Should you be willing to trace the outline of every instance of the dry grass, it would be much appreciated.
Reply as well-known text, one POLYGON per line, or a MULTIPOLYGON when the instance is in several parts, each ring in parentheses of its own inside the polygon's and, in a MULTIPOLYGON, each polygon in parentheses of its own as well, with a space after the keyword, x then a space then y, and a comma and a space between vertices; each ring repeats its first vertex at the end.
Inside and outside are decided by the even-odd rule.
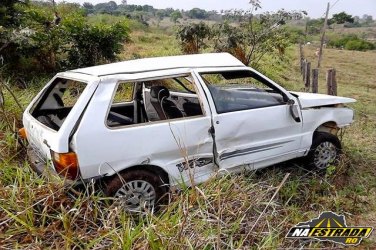
MULTIPOLYGON (((0 249, 42 249, 46 248, 99 249, 240 249, 269 249, 293 247, 332 248, 340 245, 313 240, 305 241, 285 239, 286 231, 298 222, 310 220, 322 211, 329 210, 346 215, 347 223, 354 226, 375 226, 376 196, 376 165, 375 150, 376 146, 375 95, 375 53, 332 50, 325 50, 322 72, 329 67, 336 67, 339 85, 339 94, 357 98, 359 102, 353 106, 357 111, 356 123, 347 130, 343 139, 345 156, 340 166, 322 174, 310 172, 292 162, 255 172, 221 177, 190 189, 185 188, 172 196, 172 203, 159 213, 142 216, 130 215, 113 205, 109 199, 89 188, 84 194, 68 189, 59 181, 52 182, 36 176, 29 168, 24 154, 4 118, 8 119, 17 125, 22 113, 6 92, 6 112, 0 114, 0 249), (287 172, 291 174, 281 188, 277 190, 287 172)), ((125 59, 158 55, 171 55, 180 53, 177 42, 168 30, 164 33, 152 29, 148 31, 137 31, 132 34, 133 43, 126 45, 126 49, 121 56, 125 59)), ((290 59, 283 61, 266 57, 260 70, 290 89, 299 90, 303 85, 298 69, 297 47, 293 47, 288 51, 290 59)), ((23 90, 12 88, 24 107, 39 88, 23 90)), ((371 248, 376 244, 375 237, 363 241, 362 246, 371 248)), ((314 48, 308 47, 304 50, 313 63, 314 48)), ((322 85, 325 81, 320 77, 320 92, 326 92, 322 85)))
POLYGON ((124 46, 124 51, 121 53, 120 58, 122 60, 126 60, 142 58, 149 57, 166 56, 177 55, 181 54, 179 48, 178 43, 174 36, 173 30, 169 29, 156 29, 150 28, 150 30, 145 31, 139 30, 131 33, 132 41, 124 46))

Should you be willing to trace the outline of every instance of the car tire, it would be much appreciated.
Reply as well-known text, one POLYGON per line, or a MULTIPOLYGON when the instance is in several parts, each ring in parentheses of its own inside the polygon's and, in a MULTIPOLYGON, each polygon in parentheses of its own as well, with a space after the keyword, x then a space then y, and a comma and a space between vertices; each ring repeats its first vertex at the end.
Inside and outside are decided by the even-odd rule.
POLYGON ((329 133, 323 132, 314 132, 313 141, 310 149, 308 154, 305 158, 306 164, 310 169, 321 170, 326 170, 329 165, 334 165, 338 164, 339 158, 342 152, 341 144, 338 138, 334 135, 329 133))
POLYGON ((157 210, 168 201, 168 184, 158 175, 150 171, 141 169, 137 170, 126 171, 115 176, 107 182, 105 190, 106 195, 114 197, 116 202, 126 210, 130 212, 151 212, 157 210))

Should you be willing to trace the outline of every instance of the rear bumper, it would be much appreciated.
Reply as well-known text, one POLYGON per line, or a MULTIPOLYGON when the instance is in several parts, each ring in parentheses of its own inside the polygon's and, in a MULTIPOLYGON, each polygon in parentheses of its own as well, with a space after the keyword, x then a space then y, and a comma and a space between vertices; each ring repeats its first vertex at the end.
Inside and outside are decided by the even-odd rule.
MULTIPOLYGON (((47 172, 52 175, 52 171, 49 169, 48 168, 46 161, 39 156, 32 147, 29 146, 27 149, 27 155, 29 160, 30 166, 39 176, 47 174, 47 172)), ((55 172, 54 174, 57 176, 57 175, 55 172)))
MULTIPOLYGON (((27 151, 27 155, 29 160, 30 166, 34 172, 36 172, 39 176, 43 176, 48 178, 50 180, 54 180, 52 179, 58 180, 58 179, 62 180, 63 178, 58 175, 53 169, 48 166, 48 164, 45 159, 42 159, 35 151, 32 147, 28 146, 27 151)), ((65 178, 64 183, 67 186, 75 186, 81 184, 81 180, 75 181, 70 180, 65 178)))

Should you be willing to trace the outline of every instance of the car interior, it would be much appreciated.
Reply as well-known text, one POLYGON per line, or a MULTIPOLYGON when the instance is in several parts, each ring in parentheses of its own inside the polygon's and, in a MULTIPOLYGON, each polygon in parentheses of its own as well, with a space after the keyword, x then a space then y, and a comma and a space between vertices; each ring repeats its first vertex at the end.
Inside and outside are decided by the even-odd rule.
POLYGON ((218 72, 202 73, 201 76, 205 82, 212 96, 218 113, 223 113, 260 108, 281 105, 286 103, 285 97, 281 94, 279 90, 259 76, 249 71, 232 71, 228 72, 218 72))
POLYGON ((126 102, 112 103, 107 120, 107 125, 110 127, 116 127, 134 124, 181 118, 187 117, 198 116, 203 114, 197 94, 189 89, 183 82, 178 79, 170 78, 168 80, 164 79, 133 83, 122 83, 125 84, 134 84, 133 93, 133 100, 126 102))
POLYGON ((36 118, 40 122, 50 128, 54 130, 58 131, 61 126, 70 112, 72 108, 87 85, 86 83, 71 80, 67 79, 57 78, 46 90, 41 96, 35 103, 31 110, 32 116, 36 118))
MULTIPOLYGON (((199 116, 203 114, 199 99, 194 87, 192 80, 187 76, 131 83, 127 82, 119 83, 116 91, 117 100, 113 100, 107 118, 107 127, 116 127, 142 123, 182 118, 187 117, 199 116)), ((284 97, 276 90, 266 85, 265 88, 254 87, 244 84, 244 79, 255 77, 243 72, 236 71, 229 73, 227 72, 202 74, 202 77, 206 83, 213 97, 217 112, 222 113, 285 104, 284 97)), ((86 83, 65 79, 57 78, 36 103, 32 110, 32 115, 42 123, 47 126, 57 131, 61 126, 72 108, 86 86, 86 83)))

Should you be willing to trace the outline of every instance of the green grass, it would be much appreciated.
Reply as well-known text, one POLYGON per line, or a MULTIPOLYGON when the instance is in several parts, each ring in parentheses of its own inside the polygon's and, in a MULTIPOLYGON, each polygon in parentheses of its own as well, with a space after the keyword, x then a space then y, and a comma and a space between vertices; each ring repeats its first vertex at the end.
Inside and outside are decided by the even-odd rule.
MULTIPOLYGON (((376 90, 375 53, 325 49, 320 76, 320 92, 325 93, 325 81, 324 72, 331 67, 336 68, 340 95, 357 98, 358 102, 352 106, 357 112, 355 123, 346 130, 343 139, 345 155, 340 165, 323 174, 313 173, 291 162, 255 172, 216 178, 204 184, 172 194, 172 203, 159 213, 142 216, 132 216, 113 205, 109 199, 89 188, 85 194, 64 187, 61 181, 52 181, 36 176, 30 169, 26 160, 25 152, 15 138, 14 131, 21 126, 21 112, 9 93, 3 89, 6 101, 5 111, 0 112, 0 248, 21 249, 28 248, 50 248, 161 249, 254 249, 258 248, 269 249, 293 247, 318 248, 340 246, 332 243, 315 241, 299 241, 284 238, 290 227, 302 221, 306 221, 318 216, 320 212, 329 210, 345 215, 349 226, 375 226, 376 210, 376 169, 375 149, 376 145, 376 90), (289 177, 273 199, 272 198, 282 180, 288 172, 289 177)), ((125 51, 120 55, 121 59, 129 59, 153 56, 181 54, 171 28, 149 28, 135 31, 131 35, 133 42, 125 45, 125 51)), ((259 70, 290 90, 301 90, 303 86, 299 70, 298 48, 294 46, 287 51, 287 58, 280 60, 269 55, 262 60, 259 70)), ((24 108, 47 80, 40 80, 25 90, 15 87, 12 82, 2 81, 10 86, 24 108)), ((305 47, 306 57, 314 64, 314 47, 305 47)), ((372 248, 376 242, 375 236, 363 241, 362 246, 372 248)))

